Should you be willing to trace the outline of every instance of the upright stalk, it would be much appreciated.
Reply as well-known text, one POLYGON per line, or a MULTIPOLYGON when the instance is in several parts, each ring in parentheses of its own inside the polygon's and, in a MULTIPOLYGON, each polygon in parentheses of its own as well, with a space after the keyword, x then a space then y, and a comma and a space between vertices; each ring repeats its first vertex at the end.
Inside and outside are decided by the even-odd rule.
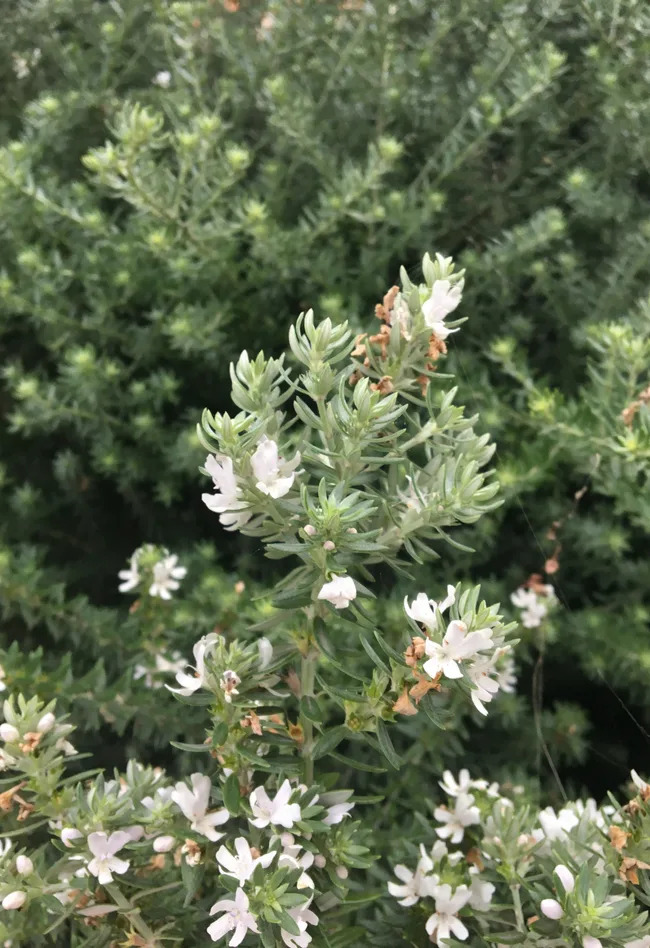
MULTIPOLYGON (((304 770, 304 779, 307 786, 313 784, 314 772, 314 765, 313 752, 314 740, 313 723, 301 711, 301 724, 303 735, 303 743, 302 747, 304 770)), ((301 697, 314 697, 314 686, 317 658, 310 649, 307 655, 302 657, 301 664, 301 697)))

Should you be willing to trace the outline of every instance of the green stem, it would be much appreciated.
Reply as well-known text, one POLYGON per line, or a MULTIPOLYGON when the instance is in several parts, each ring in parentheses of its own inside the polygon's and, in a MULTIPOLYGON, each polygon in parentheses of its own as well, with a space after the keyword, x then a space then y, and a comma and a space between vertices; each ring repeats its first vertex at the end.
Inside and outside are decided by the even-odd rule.
POLYGON ((129 902, 115 883, 106 885, 107 890, 113 899, 114 903, 118 906, 122 914, 126 916, 137 931, 146 941, 148 945, 154 946, 156 943, 156 938, 155 934, 141 917, 140 909, 135 907, 129 902))
MULTIPOLYGON (((314 767, 313 752, 314 740, 313 723, 301 712, 301 723, 303 734, 303 749, 304 777, 306 785, 310 786, 313 782, 314 776, 314 767)), ((302 658, 301 667, 301 697, 313 696, 317 658, 310 651, 307 656, 302 658)))
POLYGON ((520 892, 520 888, 519 884, 513 883, 510 887, 512 893, 514 909, 517 926, 517 930, 521 933, 526 931, 523 914, 520 892))

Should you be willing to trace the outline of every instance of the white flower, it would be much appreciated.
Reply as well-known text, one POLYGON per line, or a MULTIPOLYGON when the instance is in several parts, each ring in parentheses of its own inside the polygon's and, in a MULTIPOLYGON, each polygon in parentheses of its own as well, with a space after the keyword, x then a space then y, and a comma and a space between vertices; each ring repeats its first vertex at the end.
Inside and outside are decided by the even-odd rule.
POLYGON ((473 806, 474 798, 472 794, 460 793, 455 800, 454 810, 443 807, 435 808, 434 816, 437 821, 445 825, 436 828, 436 834, 442 839, 449 838, 451 843, 455 844, 462 841, 466 827, 478 823, 480 819, 480 813, 477 807, 473 806))
POLYGON ((237 685, 241 683, 241 678, 232 670, 228 669, 224 671, 220 680, 220 686, 225 694, 225 700, 228 704, 232 702, 232 695, 238 695, 237 685))
POLYGON ((73 828, 63 828, 60 835, 62 843, 68 848, 72 848, 73 842, 83 837, 83 833, 77 829, 73 828))
POLYGON ((489 910, 495 890, 495 886, 492 883, 481 881, 478 867, 472 866, 469 871, 472 877, 468 902, 471 907, 476 911, 483 912, 489 910))
MULTIPOLYGON (((631 770, 630 776, 634 784, 640 792, 645 793, 650 789, 650 785, 641 778, 635 770, 631 770)), ((2 733, 2 727, 0 727, 0 737, 2 733)))
POLYGON ((446 317, 457 308, 461 301, 464 283, 463 279, 453 284, 450 280, 443 279, 433 282, 430 297, 422 305, 422 311, 426 325, 442 340, 446 339, 451 332, 457 331, 446 326, 444 321, 446 317))
POLYGON ((14 910, 19 909, 26 903, 27 894, 19 890, 16 890, 6 895, 1 902, 3 910, 14 910))
POLYGON ((212 477, 216 492, 212 494, 204 493, 201 498, 209 510, 220 514, 220 523, 228 529, 238 529, 247 523, 251 516, 247 503, 241 500, 241 491, 234 471, 232 459, 221 455, 208 455, 205 464, 205 470, 212 477))
POLYGON ((520 587, 511 596, 511 602, 522 611, 520 618, 523 626, 527 628, 535 628, 540 626, 548 611, 547 606, 539 600, 536 592, 524 587, 520 587))
POLYGON ((168 70, 164 70, 158 72, 152 81, 156 85, 164 89, 168 88, 171 82, 171 74, 168 70))
POLYGON ((436 616, 445 612, 455 601, 455 587, 451 584, 447 586, 447 597, 439 603, 428 598, 426 593, 420 593, 409 605, 407 596, 404 600, 404 608, 407 615, 414 621, 422 624, 430 631, 434 630, 436 623, 436 616))
POLYGON ((174 652, 170 659, 159 653, 155 655, 155 664, 154 668, 148 668, 147 666, 139 664, 135 666, 132 679, 137 680, 144 679, 145 685, 149 688, 157 689, 162 687, 163 682, 159 681, 154 678, 154 674, 173 673, 175 675, 183 670, 186 664, 179 652, 174 652))
POLYGON ((292 789, 288 779, 283 782, 272 802, 263 786, 254 789, 250 795, 250 803, 254 819, 250 819, 251 824, 258 828, 264 828, 270 824, 282 826, 289 829, 302 818, 299 803, 288 803, 292 793, 292 789))
POLYGON ((16 77, 20 80, 27 78, 30 74, 33 67, 37 65, 41 58, 41 50, 35 47, 31 52, 25 56, 12 52, 13 66, 16 77))
POLYGON ((137 587, 141 579, 138 567, 138 557, 139 551, 135 551, 130 560, 130 564, 129 568, 118 572, 118 577, 122 581, 118 587, 118 591, 123 592, 128 592, 137 587))
POLYGON ((29 875, 33 872, 34 868, 33 861, 27 856, 22 854, 17 856, 16 861, 16 869, 19 874, 24 876, 29 875))
POLYGON ((427 638, 425 644, 425 652, 430 658, 423 666, 424 671, 433 679, 441 672, 448 678, 462 678, 462 672, 457 662, 472 657, 481 651, 492 647, 491 630, 487 629, 478 630, 468 633, 466 625, 462 622, 455 620, 450 622, 441 644, 427 638))
MULTIPOLYGON (((283 851, 280 855, 278 861, 278 867, 287 867, 291 869, 300 869, 307 870, 315 863, 315 855, 306 849, 300 856, 301 847, 293 842, 293 838, 290 834, 286 833, 281 835, 281 841, 283 845, 283 851)), ((313 881, 305 870, 296 882, 296 887, 299 889, 309 888, 314 890, 315 886, 313 881)))
POLYGON ((272 852, 256 857, 252 854, 250 845, 244 837, 239 837, 233 842, 237 855, 231 853, 223 846, 217 851, 216 858, 222 874, 236 878, 241 886, 252 877, 255 868, 261 864, 266 869, 273 860, 276 854, 272 852))
POLYGON ((0 692, 6 691, 6 685, 3 679, 6 677, 6 673, 3 667, 0 664, 0 692))
POLYGON ((256 482, 256 488, 263 493, 275 499, 281 498, 287 494, 293 485, 296 475, 295 470, 299 464, 301 457, 298 451, 290 462, 278 455, 278 446, 276 442, 263 436, 251 458, 251 463, 256 482))
POLYGON ((4 859, 12 848, 12 841, 8 838, 0 839, 0 860, 4 859))
POLYGON ((60 751, 66 756, 73 756, 77 754, 76 748, 68 741, 63 737, 61 737, 56 741, 55 748, 60 751))
POLYGON ((130 833, 123 831, 118 831, 108 835, 104 832, 94 832, 89 835, 87 840, 88 846, 94 858, 88 863, 88 871, 97 878, 100 884, 104 885, 113 882, 113 873, 122 874, 128 870, 130 865, 128 861, 117 858, 115 854, 131 841, 130 833))
POLYGON ((468 930, 456 914, 469 901, 469 891, 466 885, 459 886, 452 895, 452 889, 448 883, 437 887, 435 894, 435 913, 429 917, 426 923, 426 930, 433 942, 441 948, 452 935, 462 941, 466 940, 469 934, 468 930))
POLYGON ((582 944, 583 948, 603 948, 602 943, 599 938, 589 935, 588 935, 583 938, 582 944))
POLYGON ((479 656, 468 669, 468 676, 473 685, 471 696, 472 701, 477 710, 484 715, 488 715, 484 703, 488 703, 495 697, 499 690, 499 681, 490 676, 495 673, 495 656, 479 656))
POLYGON ((328 808, 326 816, 321 820, 327 825, 335 825, 341 822, 351 811, 354 807, 354 803, 348 802, 353 793, 353 790, 340 790, 323 794, 320 798, 320 802, 328 808))
POLYGON ((289 948, 306 948, 311 943, 312 939, 306 930, 308 925, 317 925, 319 920, 318 917, 309 907, 312 900, 310 899, 302 905, 288 910, 288 914, 294 919, 300 930, 300 935, 294 935, 283 929, 281 931, 281 936, 284 943, 289 948))
POLYGON ((173 848, 176 842, 175 837, 168 835, 163 835, 154 839, 153 844, 153 848, 156 853, 167 853, 173 848))
POLYGON ((5 743, 16 744, 20 739, 20 733, 16 727, 7 723, 3 723, 0 727, 0 737, 5 743))
POLYGON ((558 920, 563 917, 564 911, 560 903, 554 899, 545 899, 541 901, 540 906, 542 913, 547 917, 554 920, 558 920))
POLYGON ((214 827, 225 823, 229 818, 228 809, 222 808, 208 813, 211 787, 211 782, 208 776, 198 773, 191 774, 192 791, 184 782, 177 783, 170 797, 189 821, 192 830, 214 842, 220 839, 225 834, 216 832, 214 827))
POLYGON ((357 595, 356 585, 351 577, 346 575, 333 575, 331 581, 324 584, 321 588, 318 594, 318 599, 328 601, 337 609, 342 609, 348 607, 351 601, 355 599, 357 595))
POLYGON ((392 309, 390 313, 390 323, 391 327, 397 323, 400 327, 400 334, 407 341, 411 339, 412 318, 408 304, 401 294, 398 293, 394 301, 392 309))
POLYGON ((575 887, 575 883, 574 876, 566 866, 562 865, 557 865, 554 870, 554 872, 560 881, 565 893, 569 894, 572 893, 575 887))
POLYGON ((553 808, 549 806, 538 814, 538 819, 542 829, 533 832, 533 836, 539 841, 544 838, 550 842, 564 840, 569 832, 579 824, 579 818, 571 809, 565 808, 561 810, 556 814, 553 808))
POLYGON ((179 671, 176 675, 176 680, 183 687, 176 689, 167 686, 170 691, 185 696, 189 696, 205 685, 206 675, 205 660, 219 641, 219 635, 214 632, 204 636, 194 645, 193 649, 195 674, 191 675, 184 671, 179 671))
POLYGON ((465 769, 461 769, 457 780, 453 775, 451 771, 447 770, 443 772, 443 780, 439 782, 439 786, 450 796, 457 796, 462 793, 467 793, 478 783, 470 778, 469 770, 465 769))
POLYGON ((149 796, 142 798, 142 804, 151 812, 155 814, 165 810, 165 809, 172 801, 174 790, 172 786, 161 787, 156 790, 154 797, 149 796))
POLYGON ((430 875, 434 867, 434 860, 427 854, 422 844, 420 850, 421 855, 414 873, 401 863, 394 867, 394 873, 403 884, 399 885, 391 881, 388 882, 388 890, 391 895, 399 900, 399 904, 408 907, 416 904, 420 898, 433 896, 439 879, 438 875, 430 875))
POLYGON ((224 899, 214 904, 210 910, 210 915, 224 913, 221 918, 215 921, 207 928, 207 932, 214 942, 230 932, 235 932, 228 944, 234 948, 241 943, 250 929, 253 933, 260 934, 255 917, 249 912, 249 899, 242 889, 238 887, 234 900, 224 899))
POLYGON ((171 599, 171 592, 179 588, 179 580, 183 579, 187 573, 187 569, 181 566, 177 566, 178 557, 175 555, 169 555, 154 565, 153 572, 153 581, 149 589, 149 594, 154 597, 158 597, 167 600, 171 599))
POLYGON ((499 687, 505 694, 510 694, 515 693, 517 681, 515 661, 511 655, 507 655, 496 672, 496 680, 499 687))
POLYGON ((259 663, 259 670, 263 670, 271 663, 273 656, 273 647, 268 638, 264 637, 258 639, 259 663))
POLYGON ((55 714, 48 712, 40 718, 36 728, 37 732, 44 734, 50 731, 56 722, 55 714))

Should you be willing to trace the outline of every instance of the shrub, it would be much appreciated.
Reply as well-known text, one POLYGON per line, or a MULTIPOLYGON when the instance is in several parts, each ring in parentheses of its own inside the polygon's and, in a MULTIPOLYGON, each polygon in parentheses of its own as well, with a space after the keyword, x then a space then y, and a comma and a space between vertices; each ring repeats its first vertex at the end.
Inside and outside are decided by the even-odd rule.
MULTIPOLYGON (((464 280, 449 258, 424 256, 424 284, 414 285, 407 276, 383 298, 380 332, 355 338, 348 327, 302 314, 288 334, 296 368, 279 358, 241 356, 231 375, 237 414, 204 412, 200 431, 209 453, 203 469, 215 488, 201 497, 225 528, 256 537, 271 558, 300 562, 273 586, 269 615, 246 630, 249 643, 211 630, 194 644, 191 673, 177 654, 164 655, 166 618, 188 571, 170 551, 148 544, 138 549, 119 576, 121 592, 138 596, 132 613, 147 631, 155 665, 135 666, 162 710, 172 695, 154 688, 158 675, 175 675, 174 696, 202 721, 202 734, 190 715, 181 723, 194 741, 173 742, 178 751, 207 763, 175 784, 162 769, 132 761, 111 780, 94 769, 64 777, 66 761, 80 758, 70 739, 74 727, 37 697, 13 696, 4 702, 0 766, 8 773, 0 804, 8 819, 0 867, 1 935, 11 941, 37 936, 48 944, 109 944, 126 935, 127 944, 153 948, 171 939, 184 943, 228 942, 304 948, 309 945, 446 945, 450 936, 474 944, 579 944, 583 947, 641 948, 650 937, 638 872, 648 868, 650 786, 632 771, 636 792, 630 803, 598 808, 592 799, 534 812, 528 787, 443 772, 445 803, 435 806, 435 756, 452 753, 451 740, 470 704, 485 717, 494 699, 514 689, 512 624, 480 598, 480 588, 451 583, 437 602, 426 591, 404 599, 400 630, 384 629, 369 609, 377 566, 404 572, 410 561, 435 557, 457 524, 471 524, 498 504, 488 435, 478 436, 436 369, 459 322, 448 320, 460 303, 464 280), (362 794, 363 774, 386 778, 387 797, 362 794), (416 867, 395 864, 396 883, 377 860, 400 856, 416 867), (379 818, 356 819, 357 807, 380 805, 379 818), (357 771, 356 790, 344 785, 357 771)), ((514 599, 526 628, 543 629, 554 602, 551 586, 521 588, 514 599)))

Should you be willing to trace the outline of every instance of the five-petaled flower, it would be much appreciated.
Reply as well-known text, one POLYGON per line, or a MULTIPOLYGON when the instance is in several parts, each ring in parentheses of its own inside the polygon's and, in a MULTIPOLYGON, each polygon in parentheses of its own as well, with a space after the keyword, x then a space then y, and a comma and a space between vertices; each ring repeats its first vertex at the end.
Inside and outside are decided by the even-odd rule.
POLYGON ((208 812, 210 798, 211 782, 208 776, 198 773, 191 774, 192 791, 184 782, 177 783, 171 797, 189 821, 192 830, 214 842, 220 839, 225 834, 216 832, 215 827, 224 824, 229 818, 229 813, 227 809, 223 808, 208 812))
POLYGON ((275 499, 279 499, 287 494, 293 485, 301 456, 298 451, 289 462, 279 456, 277 443, 263 436, 251 458, 251 464, 256 482, 255 486, 261 492, 275 499))
POLYGON ((445 612, 455 601, 455 587, 450 584, 447 587, 447 596, 439 603, 433 600, 429 599, 425 592, 421 592, 409 605, 407 596, 404 600, 404 608, 406 613, 412 620, 425 626, 429 631, 433 631, 436 626, 436 616, 445 612))
POLYGON ((153 597, 158 597, 167 600, 171 599, 171 592, 179 588, 179 580, 183 579, 187 572, 187 568, 177 565, 178 559, 177 555, 168 555, 153 566, 153 581, 149 588, 149 594, 153 597))
POLYGON ((214 942, 230 932, 234 932, 229 944, 233 948, 241 943, 249 930, 256 934, 260 934, 255 918, 249 910, 249 900, 243 889, 238 888, 234 899, 224 899, 219 901, 212 906, 209 914, 214 915, 220 913, 225 913, 208 927, 207 932, 214 942))
POLYGON ((445 318, 458 307, 461 301, 464 283, 462 279, 454 283, 447 279, 440 279, 433 283, 430 296, 422 305, 422 311, 426 324, 439 339, 445 340, 451 332, 457 331, 457 329, 450 329, 444 322, 445 318))
POLYGON ((449 838, 451 843, 457 844, 462 841, 466 827, 478 823, 480 819, 480 813, 478 808, 472 805, 474 801, 474 796, 466 793, 459 793, 455 799, 454 808, 440 807, 436 808, 434 812, 435 819, 444 825, 436 828, 436 834, 442 839, 449 838))
POLYGON ((216 490, 213 494, 206 493, 202 494, 202 500, 209 510, 220 514, 219 520, 224 527, 231 530, 238 529, 245 525, 252 515, 248 508, 249 504, 242 500, 241 491, 231 458, 220 455, 210 455, 206 458, 205 470, 212 478, 216 490))
POLYGON ((219 641, 219 635, 213 632, 204 636, 194 645, 193 649, 195 674, 191 675, 184 671, 179 671, 176 675, 176 680, 182 686, 176 690, 167 685, 170 691, 185 696, 189 696, 205 685, 206 677, 205 660, 219 641))
POLYGON ((437 887, 435 894, 435 913, 430 916, 426 923, 426 930, 433 942, 442 948, 447 942, 451 935, 462 941, 466 940, 469 934, 468 929, 457 916, 458 911, 466 905, 470 897, 470 893, 466 885, 461 885, 453 893, 450 884, 445 884, 437 887))
POLYGON ((343 575, 332 575, 332 580, 322 585, 318 595, 318 599, 328 601, 337 609, 342 609, 348 607, 351 601, 355 599, 357 595, 357 591, 355 583, 351 576, 343 575))
POLYGON ((307 902, 300 906, 289 909, 288 913, 296 923, 300 931, 298 935, 293 934, 281 928, 281 936, 284 943, 288 948, 307 948, 312 940, 311 936, 307 932, 308 925, 317 925, 319 920, 317 915, 310 909, 311 897, 307 902))
POLYGON ((221 846, 217 852, 216 857, 222 874, 236 878, 241 886, 251 877, 255 869, 260 864, 264 869, 270 865, 277 853, 273 852, 254 857, 248 842, 244 837, 238 837, 234 842, 236 855, 232 854, 225 846, 221 846))
POLYGON ((88 871, 97 878, 100 884, 104 885, 113 882, 113 873, 123 874, 128 870, 130 865, 129 861, 120 859, 115 855, 126 845, 133 840, 127 831, 117 831, 108 835, 104 832, 94 832, 89 835, 87 841, 88 847, 94 858, 88 862, 88 871))
POLYGON ((278 790, 273 800, 270 799, 264 787, 255 788, 250 795, 250 801, 253 817, 250 821, 252 825, 258 828, 263 828, 269 825, 282 826, 289 829, 302 818, 299 803, 288 803, 292 794, 292 788, 287 778, 278 790))
POLYGON ((402 884, 400 885, 391 881, 388 882, 388 890, 391 895, 399 900, 399 904, 408 907, 416 904, 420 898, 431 897, 435 894, 435 889, 439 881, 439 877, 431 874, 434 867, 434 861, 426 852, 422 844, 420 850, 421 855, 414 873, 406 865, 399 864, 394 867, 394 873, 402 884))
POLYGON ((447 678, 454 679, 462 677, 462 672, 458 663, 474 656, 478 653, 493 646, 490 629, 476 630, 468 633, 466 625, 462 621, 454 620, 449 623, 441 644, 427 638, 425 645, 425 651, 429 658, 423 665, 424 670, 433 680, 441 671, 447 678))

